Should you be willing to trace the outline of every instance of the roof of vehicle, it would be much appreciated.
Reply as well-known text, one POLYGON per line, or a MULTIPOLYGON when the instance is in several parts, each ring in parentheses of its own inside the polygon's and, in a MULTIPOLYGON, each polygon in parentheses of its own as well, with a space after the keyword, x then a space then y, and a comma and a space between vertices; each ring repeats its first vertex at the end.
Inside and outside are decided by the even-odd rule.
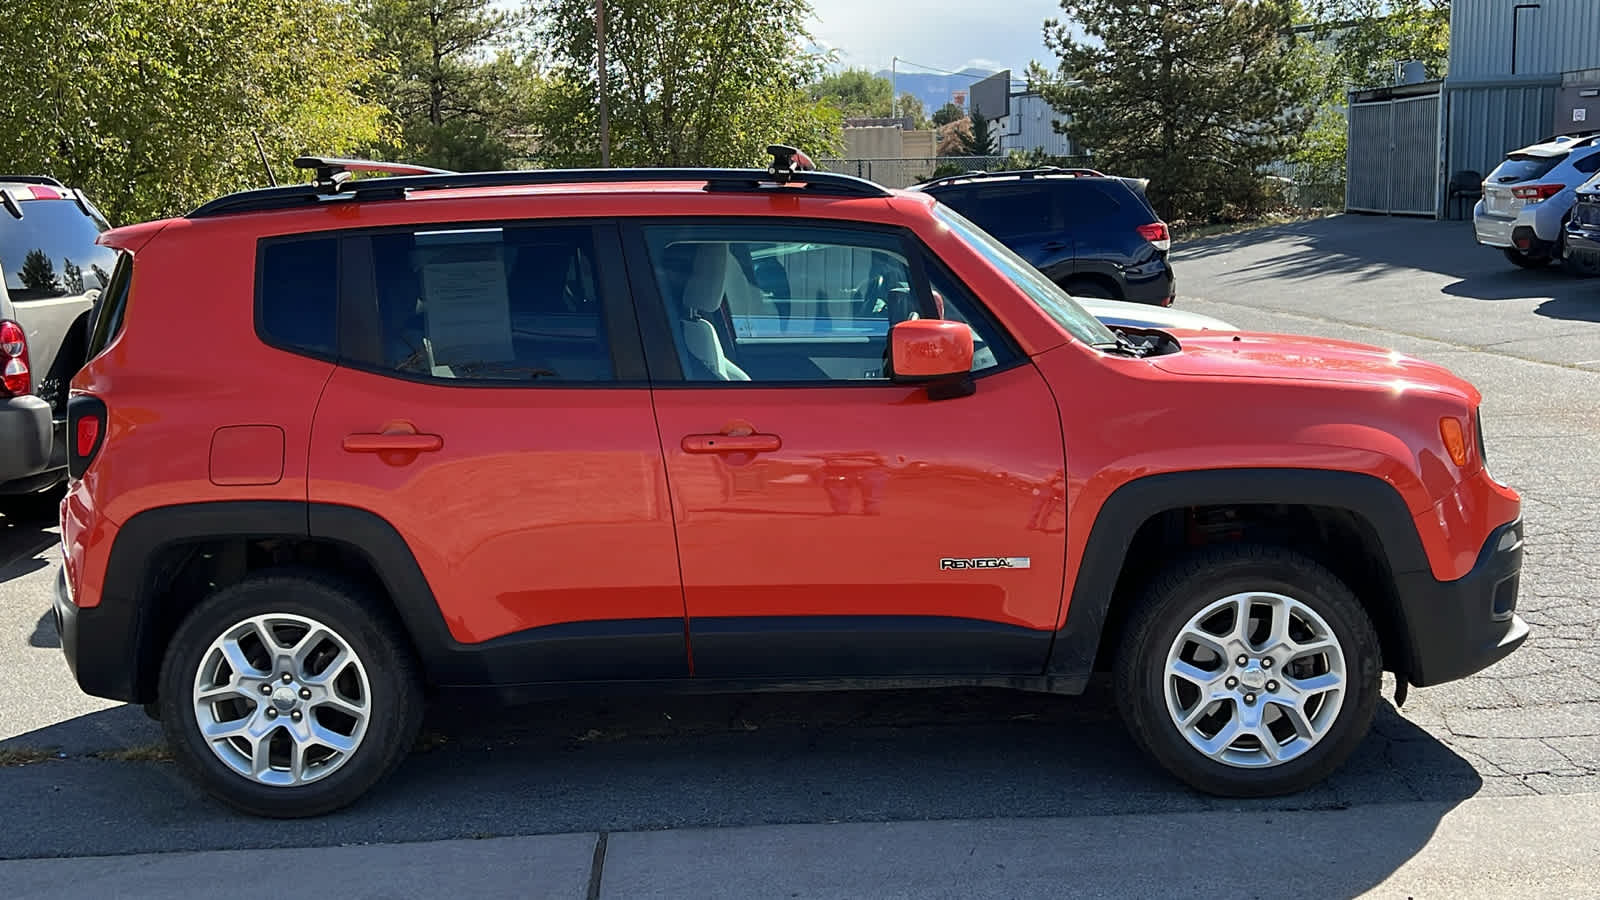
POLYGON ((1084 168, 1067 168, 1051 166, 1044 166, 1026 170, 972 171, 941 177, 913 186, 907 190, 924 191, 964 182, 984 182, 1010 180, 1014 181, 1044 178, 1082 178, 1105 179, 1113 177, 1094 169, 1084 168))
POLYGON ((892 194, 879 184, 851 176, 817 171, 807 158, 791 147, 769 147, 776 160, 769 169, 679 168, 560 169, 477 172, 455 172, 378 162, 308 157, 295 160, 298 167, 316 170, 316 176, 308 183, 243 191, 214 199, 189 213, 185 218, 200 219, 237 213, 311 207, 337 203, 402 199, 421 192, 450 197, 512 193, 538 187, 559 186, 570 192, 603 191, 619 185, 713 192, 743 193, 785 191, 843 197, 891 198, 892 194), (366 173, 387 175, 379 178, 354 177, 366 173))
POLYGON ((105 220, 81 191, 66 187, 58 180, 48 176, 0 174, 0 207, 13 220, 25 219, 25 210, 21 204, 39 201, 72 201, 89 217, 105 220))
POLYGON ((1581 134, 1556 136, 1511 152, 1508 156, 1520 155, 1550 158, 1564 156, 1581 147, 1600 145, 1600 131, 1581 134))

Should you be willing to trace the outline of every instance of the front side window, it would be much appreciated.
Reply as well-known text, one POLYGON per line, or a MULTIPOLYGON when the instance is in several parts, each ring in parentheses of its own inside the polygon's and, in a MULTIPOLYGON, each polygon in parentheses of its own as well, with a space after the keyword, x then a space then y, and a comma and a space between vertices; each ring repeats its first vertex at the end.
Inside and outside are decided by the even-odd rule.
POLYGON ((994 326, 982 319, 974 301, 952 283, 933 280, 933 291, 918 288, 907 246, 898 235, 826 226, 753 224, 747 225, 663 225, 644 228, 652 267, 686 381, 787 383, 884 381, 888 330, 896 323, 914 318, 948 318, 973 327, 976 351, 974 372, 997 366, 1009 358, 994 326))
POLYGON ((611 380, 614 373, 598 284, 593 228, 580 225, 437 228, 371 236, 370 253, 379 334, 375 345, 357 354, 365 363, 381 371, 446 380, 595 382, 611 380))

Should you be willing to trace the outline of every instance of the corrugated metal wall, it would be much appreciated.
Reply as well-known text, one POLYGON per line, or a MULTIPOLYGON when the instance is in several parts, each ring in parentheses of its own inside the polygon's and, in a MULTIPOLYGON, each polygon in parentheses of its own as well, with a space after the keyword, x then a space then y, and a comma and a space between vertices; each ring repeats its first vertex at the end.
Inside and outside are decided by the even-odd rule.
POLYGON ((1077 154, 1067 136, 1054 130, 1053 121, 1065 118, 1037 94, 1017 94, 1010 97, 1011 112, 1007 118, 999 122, 1002 131, 1001 148, 1003 152, 1018 150, 1025 152, 1040 149, 1053 156, 1072 156, 1077 154))
POLYGON ((1439 186, 1439 94, 1353 103, 1349 110, 1346 197, 1346 210, 1395 214, 1436 215, 1439 186))
MULTIPOLYGON (((1447 150, 1445 162, 1446 179, 1458 171, 1471 171, 1483 177, 1502 161, 1506 153, 1551 135, 1560 77, 1539 77, 1498 83, 1462 83, 1453 78, 1445 84, 1447 150)), ((1446 201, 1442 211, 1445 218, 1466 218, 1471 216, 1470 203, 1446 201)))
POLYGON ((1549 74, 1600 66, 1600 0, 1452 0, 1449 77, 1478 80, 1518 74, 1549 74), (1513 73, 1513 29, 1515 24, 1515 69, 1513 73))

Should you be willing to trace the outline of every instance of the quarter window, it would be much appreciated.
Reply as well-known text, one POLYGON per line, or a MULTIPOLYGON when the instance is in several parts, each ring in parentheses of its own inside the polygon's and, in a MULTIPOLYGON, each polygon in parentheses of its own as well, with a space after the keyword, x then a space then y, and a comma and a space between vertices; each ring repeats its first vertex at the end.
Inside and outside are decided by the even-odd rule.
POLYGON ((333 236, 279 240, 266 244, 261 253, 259 277, 260 281, 259 324, 263 336, 270 344, 294 351, 329 356, 337 354, 338 242, 333 236))

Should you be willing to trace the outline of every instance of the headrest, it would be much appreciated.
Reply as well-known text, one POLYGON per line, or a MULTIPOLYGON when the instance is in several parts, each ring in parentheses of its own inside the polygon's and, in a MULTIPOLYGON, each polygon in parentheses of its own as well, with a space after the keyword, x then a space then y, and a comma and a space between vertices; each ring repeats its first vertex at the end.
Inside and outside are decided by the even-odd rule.
POLYGON ((685 284, 683 295, 683 303, 687 310, 703 313, 712 313, 722 305, 728 269, 731 259, 727 245, 722 243, 704 243, 696 246, 689 276, 685 284))

